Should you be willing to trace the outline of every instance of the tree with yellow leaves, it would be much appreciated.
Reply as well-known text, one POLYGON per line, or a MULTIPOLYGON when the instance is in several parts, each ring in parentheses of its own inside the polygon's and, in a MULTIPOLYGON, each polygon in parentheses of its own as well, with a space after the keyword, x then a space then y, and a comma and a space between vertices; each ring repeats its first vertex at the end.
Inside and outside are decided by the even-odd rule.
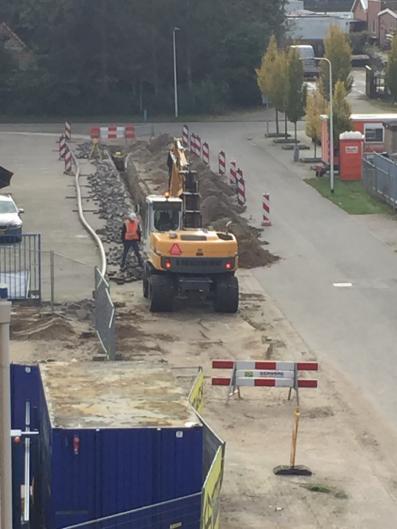
MULTIPOLYGON (((325 51, 324 56, 332 63, 332 78, 334 90, 337 82, 342 81, 345 87, 346 93, 349 93, 352 87, 353 81, 351 73, 351 57, 352 51, 348 37, 337 25, 331 25, 324 40, 324 47, 325 51)), ((320 67, 320 87, 325 99, 329 99, 329 65, 323 60, 320 67)))
POLYGON ((276 64, 279 53, 277 45, 276 37, 272 35, 265 53, 263 55, 260 68, 256 69, 257 81, 258 86, 262 94, 270 99, 273 104, 274 104, 276 112, 276 133, 279 134, 279 128, 278 109, 274 99, 275 92, 274 87, 274 83, 276 72, 276 64))
POLYGON ((314 157, 316 157, 317 150, 317 145, 319 145, 321 140, 321 121, 320 116, 327 113, 327 103, 320 91, 317 89, 308 95, 306 100, 305 129, 306 135, 311 138, 314 145, 314 157))
POLYGON ((344 82, 342 80, 338 80, 335 85, 333 101, 333 113, 334 135, 334 145, 336 146, 336 150, 339 151, 339 137, 341 133, 352 130, 351 110, 351 106, 346 99, 347 93, 344 82))

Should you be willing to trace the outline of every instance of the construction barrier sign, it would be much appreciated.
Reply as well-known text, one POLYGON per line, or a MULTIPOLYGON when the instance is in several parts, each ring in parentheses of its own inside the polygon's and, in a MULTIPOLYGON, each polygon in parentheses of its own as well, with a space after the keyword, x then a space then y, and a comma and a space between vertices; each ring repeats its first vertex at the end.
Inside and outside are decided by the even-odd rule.
POLYGON ((209 471, 203 487, 202 502, 201 529, 219 529, 220 525, 220 520, 219 516, 220 510, 220 495, 223 476, 224 445, 220 445, 218 449, 209 471))
POLYGON ((202 411, 204 402, 204 374, 202 369, 200 368, 192 387, 189 396, 189 401, 193 408, 199 413, 202 411))

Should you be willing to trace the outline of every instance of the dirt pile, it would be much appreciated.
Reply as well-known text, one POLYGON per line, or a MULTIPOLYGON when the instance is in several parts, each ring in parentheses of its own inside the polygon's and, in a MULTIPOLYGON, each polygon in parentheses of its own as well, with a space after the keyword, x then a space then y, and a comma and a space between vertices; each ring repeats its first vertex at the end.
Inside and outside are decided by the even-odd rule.
POLYGON ((12 326, 11 338, 15 340, 39 340, 54 341, 52 340, 68 341, 76 337, 75 331, 71 323, 61 316, 57 315, 47 315, 38 320, 34 319, 30 321, 25 321, 25 325, 17 325, 12 326))
POLYGON ((94 314, 94 302, 90 300, 83 300, 82 302, 65 304, 55 306, 54 312, 51 311, 50 307, 44 304, 39 308, 34 306, 16 305, 13 311, 10 328, 11 340, 26 340, 72 342, 79 338, 82 334, 88 334, 93 322, 94 314))
MULTIPOLYGON (((200 160, 192 155, 191 160, 192 168, 196 170, 199 176, 201 200, 201 209, 204 227, 212 226, 215 230, 225 230, 227 221, 232 220, 231 232, 237 237, 239 248, 239 260, 241 268, 249 268, 270 265, 279 258, 263 247, 267 243, 259 240, 260 230, 253 228, 241 215, 245 209, 237 204, 236 193, 228 184, 225 179, 214 173, 200 160)), ((173 140, 169 134, 163 134, 148 142, 136 142, 131 149, 130 163, 128 165, 126 178, 132 197, 144 208, 145 196, 150 193, 162 193, 167 190, 168 180, 168 174, 166 162, 169 148, 173 140)))

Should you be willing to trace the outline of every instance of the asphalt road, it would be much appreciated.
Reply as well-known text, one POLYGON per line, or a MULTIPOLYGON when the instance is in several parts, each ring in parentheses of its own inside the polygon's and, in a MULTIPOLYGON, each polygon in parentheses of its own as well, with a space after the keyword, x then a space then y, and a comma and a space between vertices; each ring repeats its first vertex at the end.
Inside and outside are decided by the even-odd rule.
POLYGON ((270 243, 270 250, 282 257, 281 261, 270 268, 255 269, 254 275, 300 333, 310 348, 322 359, 326 359, 349 378, 358 390, 363 393, 393 426, 397 428, 397 362, 393 359, 397 352, 397 256, 392 244, 386 244, 378 234, 385 232, 393 240, 394 222, 389 219, 377 218, 377 230, 371 230, 366 219, 351 216, 323 198, 301 179, 308 173, 307 167, 298 167, 291 162, 291 153, 286 153, 264 138, 264 125, 259 123, 237 123, 231 124, 216 123, 212 124, 191 124, 191 129, 207 140, 213 153, 223 148, 229 160, 235 157, 243 169, 246 179, 248 205, 247 214, 259 227, 261 195, 265 191, 271 193, 271 207, 272 227, 266 228, 265 237, 270 243))

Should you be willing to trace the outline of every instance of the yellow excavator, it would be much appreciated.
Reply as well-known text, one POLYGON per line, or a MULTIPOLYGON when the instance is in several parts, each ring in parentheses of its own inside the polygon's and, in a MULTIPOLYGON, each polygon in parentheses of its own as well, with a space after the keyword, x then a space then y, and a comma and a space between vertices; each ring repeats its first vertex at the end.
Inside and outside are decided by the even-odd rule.
POLYGON ((168 156, 169 181, 168 190, 164 196, 150 195, 146 197, 146 211, 143 231, 145 259, 143 281, 143 294, 149 300, 151 312, 168 312, 173 310, 175 296, 187 296, 192 292, 198 293, 204 297, 213 299, 215 312, 234 313, 238 310, 239 298, 239 286, 235 274, 238 264, 238 246, 235 236, 226 229, 226 233, 202 228, 202 219, 200 211, 200 199, 197 172, 190 169, 189 163, 180 139, 175 139, 168 156))

